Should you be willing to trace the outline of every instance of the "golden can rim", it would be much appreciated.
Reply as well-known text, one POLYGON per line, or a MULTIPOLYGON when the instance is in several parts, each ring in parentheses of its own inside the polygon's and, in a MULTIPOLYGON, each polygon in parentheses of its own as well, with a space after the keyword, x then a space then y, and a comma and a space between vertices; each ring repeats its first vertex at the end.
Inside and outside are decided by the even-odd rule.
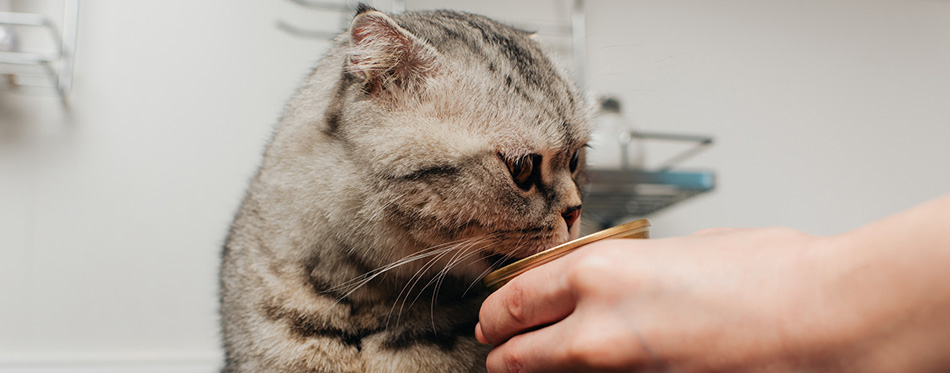
POLYGON ((649 219, 640 219, 596 232, 565 243, 527 257, 494 271, 485 276, 482 281, 492 291, 496 290, 515 277, 527 271, 566 255, 585 245, 604 239, 615 238, 649 238, 651 223, 649 219))

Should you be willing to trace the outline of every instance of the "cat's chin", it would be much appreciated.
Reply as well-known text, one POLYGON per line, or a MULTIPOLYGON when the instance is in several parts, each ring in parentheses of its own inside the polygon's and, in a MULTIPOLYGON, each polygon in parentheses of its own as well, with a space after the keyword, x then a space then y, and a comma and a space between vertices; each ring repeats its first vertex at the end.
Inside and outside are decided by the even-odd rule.
POLYGON ((509 254, 502 254, 491 252, 484 252, 483 257, 485 262, 489 268, 498 269, 514 263, 528 256, 517 256, 509 254))
POLYGON ((559 234, 555 234, 539 237, 520 238, 514 243, 515 247, 507 246, 503 244, 495 246, 493 250, 485 250, 481 252, 482 262, 491 270, 496 270, 541 252, 557 246, 576 238, 577 234, 567 231, 563 231, 559 234), (525 245, 522 241, 535 242, 533 245, 525 245))

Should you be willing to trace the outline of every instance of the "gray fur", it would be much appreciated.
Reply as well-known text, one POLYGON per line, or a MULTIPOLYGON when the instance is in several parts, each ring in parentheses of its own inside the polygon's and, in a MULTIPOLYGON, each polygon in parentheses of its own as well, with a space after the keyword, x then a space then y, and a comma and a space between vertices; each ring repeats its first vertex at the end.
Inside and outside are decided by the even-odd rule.
POLYGON ((521 258, 576 237, 579 224, 568 227, 562 214, 580 204, 582 169, 569 170, 570 156, 579 150, 581 164, 590 129, 589 113, 566 74, 554 66, 528 34, 477 15, 444 11, 410 13, 388 16, 371 9, 361 9, 349 31, 336 38, 333 46, 289 103, 233 224, 224 249, 221 276, 221 308, 227 372, 483 372, 487 349, 472 337, 479 306, 487 293, 478 280, 491 269, 500 266, 498 255, 521 258), (527 191, 516 186, 505 162, 531 154, 541 156, 538 179, 527 191))

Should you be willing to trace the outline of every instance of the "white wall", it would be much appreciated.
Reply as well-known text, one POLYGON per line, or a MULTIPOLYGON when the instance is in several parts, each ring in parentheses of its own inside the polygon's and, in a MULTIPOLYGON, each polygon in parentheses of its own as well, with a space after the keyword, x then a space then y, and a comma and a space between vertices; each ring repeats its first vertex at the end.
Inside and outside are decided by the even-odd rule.
POLYGON ((215 366, 220 361, 216 320, 217 264, 224 236, 281 108, 309 67, 325 51, 327 43, 297 39, 274 28, 275 19, 312 22, 332 30, 338 26, 317 16, 298 17, 298 8, 285 1, 250 2, 210 1, 83 1, 74 86, 67 113, 53 95, 6 93, 0 97, 0 300, 0 369, 50 361, 64 364, 154 361, 215 366))
MULTIPOLYGON (((335 19, 303 11, 284 1, 232 2, 222 1, 87 1, 83 3, 75 86, 67 113, 52 95, 0 93, 0 371, 112 364, 167 363, 165 371, 212 371, 219 361, 216 313, 216 274, 219 250, 230 221, 282 105, 311 64, 325 51, 326 43, 292 38, 272 26, 276 19, 335 28, 335 19)), ((839 233, 949 191, 950 121, 950 2, 942 1, 673 1, 597 1, 589 1, 590 86, 598 92, 618 94, 624 101, 627 116, 641 130, 712 134, 718 143, 685 165, 716 170, 719 189, 654 216, 654 232, 659 236, 687 234, 703 227, 786 225, 819 234, 839 233)), ((518 20, 500 0, 474 10, 518 20)))
POLYGON ((642 130, 712 134, 717 145, 688 162, 685 166, 708 167, 718 172, 718 190, 653 217, 656 236, 681 235, 710 226, 789 226, 817 234, 836 234, 949 192, 950 188, 950 2, 944 1, 676 1, 589 1, 594 22, 589 25, 591 86, 599 91, 619 93, 625 101, 627 116, 642 130))

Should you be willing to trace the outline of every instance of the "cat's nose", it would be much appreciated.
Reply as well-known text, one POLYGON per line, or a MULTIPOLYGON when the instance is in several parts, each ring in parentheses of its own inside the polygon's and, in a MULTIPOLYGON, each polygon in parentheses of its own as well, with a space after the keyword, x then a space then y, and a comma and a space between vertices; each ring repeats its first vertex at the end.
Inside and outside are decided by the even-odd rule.
POLYGON ((581 212, 581 205, 570 207, 563 212, 562 215, 567 225, 568 231, 570 229, 580 216, 581 212))

